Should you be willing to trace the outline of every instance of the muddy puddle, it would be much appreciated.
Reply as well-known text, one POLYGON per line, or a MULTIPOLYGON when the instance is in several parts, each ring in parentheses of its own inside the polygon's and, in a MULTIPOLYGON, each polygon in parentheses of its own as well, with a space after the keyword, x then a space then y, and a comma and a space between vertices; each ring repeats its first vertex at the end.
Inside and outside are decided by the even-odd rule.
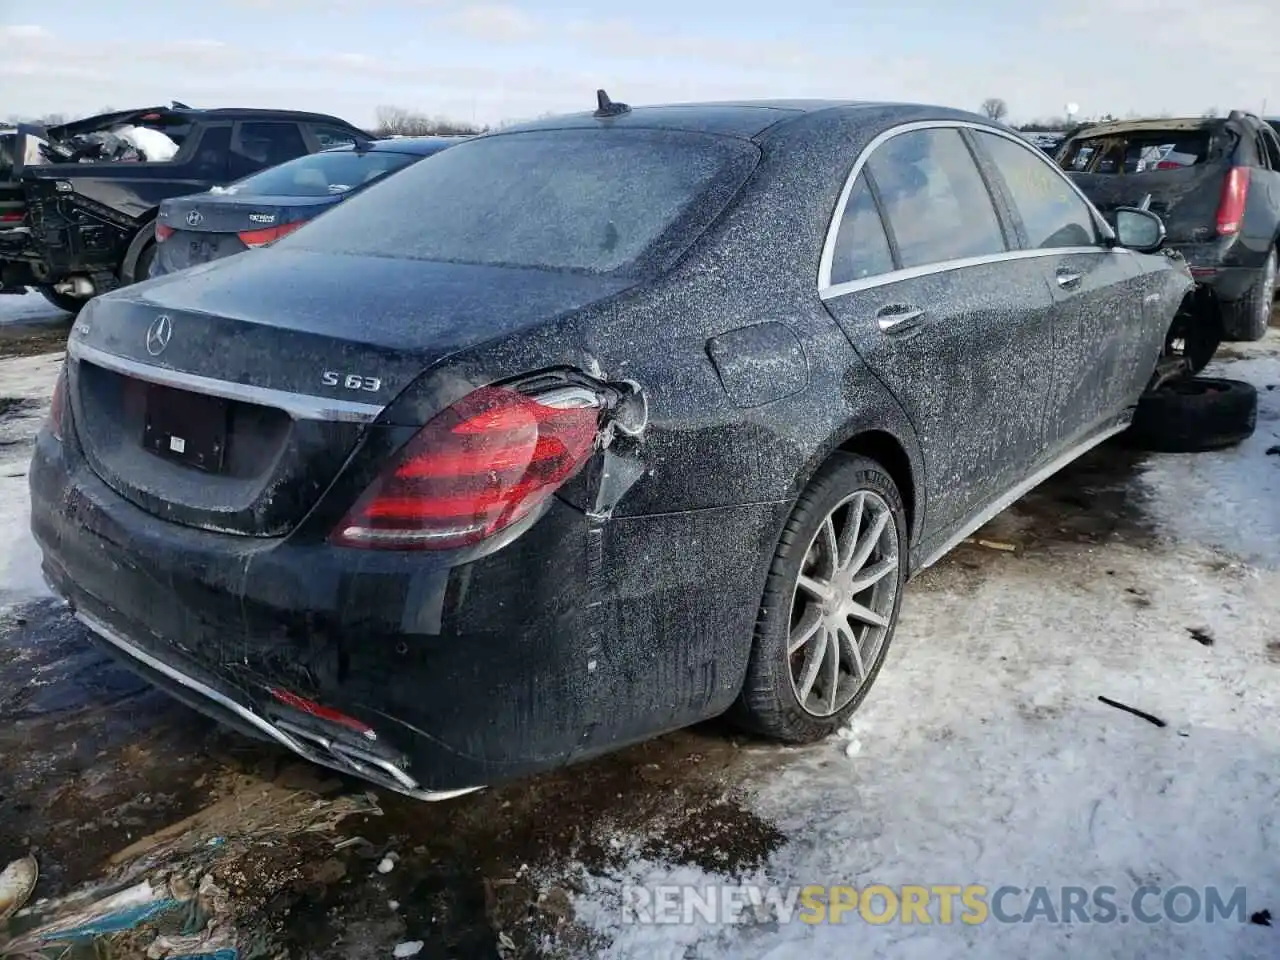
POLYGON ((513 957, 579 954, 593 945, 572 920, 572 878, 578 866, 600 871, 636 855, 728 873, 758 868, 784 839, 774 826, 746 810, 740 791, 760 770, 782 761, 788 752, 742 737, 717 722, 670 735, 576 767, 439 805, 416 802, 295 762, 287 753, 223 730, 148 687, 92 644, 59 604, 47 599, 18 605, 0 616, 0 861, 34 851, 41 864, 40 897, 59 897, 106 877, 185 876, 189 885, 207 874, 231 901, 241 958, 277 956, 332 958, 386 957, 399 942, 423 940, 420 957, 513 957), (377 866, 389 855, 395 862, 385 874, 377 866), (263 824, 265 804, 277 804, 263 824))

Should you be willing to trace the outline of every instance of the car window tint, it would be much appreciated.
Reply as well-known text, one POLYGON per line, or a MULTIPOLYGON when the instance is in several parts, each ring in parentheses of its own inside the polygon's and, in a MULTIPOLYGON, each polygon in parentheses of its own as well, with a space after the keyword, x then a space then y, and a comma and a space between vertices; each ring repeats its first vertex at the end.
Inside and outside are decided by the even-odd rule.
POLYGON ((735 192, 758 161, 759 149, 744 140, 696 133, 601 127, 583 130, 541 130, 477 138, 452 147, 379 182, 280 243, 328 253, 602 273, 625 272, 642 260, 660 262, 683 250, 735 192))
POLYGON ((839 284, 885 273, 894 269, 892 254, 881 219, 865 175, 859 174, 845 206, 844 214, 838 227, 831 266, 830 284, 839 284))
POLYGON ((322 150, 338 146, 355 144, 355 136, 353 132, 347 129, 325 125, 313 124, 311 130, 322 150))
POLYGON ((1269 166, 1274 171, 1280 171, 1280 138, 1268 127, 1262 127, 1261 138, 1269 160, 1269 166))
POLYGON ((907 268, 969 257, 1000 253, 1007 249, 990 195, 975 163, 959 132, 954 129, 918 130, 894 136, 875 150, 867 163, 882 199, 885 215, 897 243, 902 267, 907 268))
POLYGON ((228 187, 226 192, 232 194, 266 196, 318 197, 345 193, 374 182, 384 176, 407 165, 418 157, 387 151, 356 152, 352 149, 327 153, 322 152, 298 158, 247 177, 228 187))
POLYGON ((1025 228, 1028 248, 1046 248, 1091 246, 1097 243, 1097 232, 1094 219, 1087 205, 1071 187, 1053 165, 1031 150, 998 135, 978 132, 976 136, 991 158, 1002 178, 1025 228))
POLYGON ((279 122, 247 122, 240 125, 238 153, 263 166, 271 166, 304 155, 308 151, 296 124, 279 122))
POLYGON ((196 175, 216 181, 226 180, 227 157, 230 150, 231 130, 229 126, 207 127, 201 135, 195 154, 191 159, 196 175))

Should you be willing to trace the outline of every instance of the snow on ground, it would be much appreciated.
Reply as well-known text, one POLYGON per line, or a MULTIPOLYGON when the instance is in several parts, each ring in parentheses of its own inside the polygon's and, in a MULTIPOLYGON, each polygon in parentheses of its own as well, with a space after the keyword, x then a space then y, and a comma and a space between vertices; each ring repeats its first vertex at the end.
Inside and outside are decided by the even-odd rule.
POLYGON ((69 315, 52 305, 41 295, 35 292, 29 292, 25 294, 0 294, 0 328, 9 325, 26 325, 66 319, 69 315))
MULTIPOLYGON (((1280 363, 1274 355, 1214 362, 1205 375, 1228 376, 1253 382, 1259 389, 1258 423, 1254 436, 1237 447, 1193 457, 1166 455, 1154 458, 1143 479, 1153 495, 1152 507, 1158 514, 1165 531, 1182 539, 1228 550, 1242 559, 1274 568, 1280 564, 1280 456, 1265 453, 1280 444, 1280 363)), ((1265 343, 1274 343, 1275 331, 1265 343)))
MULTIPOLYGON (((1112 887, 1122 915, 1139 886, 1246 889, 1248 910, 1280 913, 1280 515, 1280 457, 1266 454, 1280 428, 1280 377, 1280 338, 1274 332, 1261 344, 1232 348, 1245 358, 1221 362, 1218 371, 1257 383, 1262 399, 1257 437, 1235 449, 1213 454, 1149 457, 1119 478, 1145 536, 1035 537, 1030 509, 1016 507, 993 522, 991 537, 1016 543, 1015 553, 965 546, 910 586, 887 668, 848 732, 859 748, 846 754, 847 738, 787 752, 766 744, 744 748, 727 786, 746 790, 749 812, 775 825, 785 838, 747 878, 779 885, 982 885, 1112 887), (1149 712, 1166 722, 1162 728, 1098 701, 1101 695, 1149 712)), ((1280 957, 1280 929, 1237 922, 1081 923, 867 923, 852 913, 842 925, 779 921, 733 925, 696 922, 661 925, 625 923, 621 900, 628 885, 736 883, 744 878, 707 871, 675 853, 651 853, 673 824, 633 817, 626 828, 584 823, 582 829, 636 854, 625 867, 602 867, 561 859, 539 868, 545 887, 574 890, 574 920, 601 939, 587 954, 646 960, 846 956, 945 959, 977 948, 982 956, 1061 957, 1280 957)), ((43 413, 59 360, 49 356, 0 360, 0 396, 35 399, 0 425, 0 601, 41 588, 26 523, 25 436, 43 413)), ((1084 483, 1082 506, 1059 504, 1046 513, 1049 528, 1100 507, 1084 483)), ((1004 906, 1019 913, 1029 904, 1015 895, 1004 906)))
POLYGON ((28 529, 27 467, 31 456, 31 440, 46 414, 55 379, 62 362, 61 354, 45 354, 0 360, 0 546, 0 605, 15 599, 44 595, 47 591, 39 570, 39 555, 28 529))
MULTIPOLYGON (((1216 372, 1251 380, 1262 394, 1258 433, 1239 448, 1212 454, 1151 457, 1132 481, 1160 540, 1143 546, 1066 544, 1000 556, 975 573, 972 564, 946 560, 909 588, 887 668, 849 731, 861 747, 850 760, 840 739, 809 749, 750 785, 755 812, 775 823, 789 839, 750 880, 780 885, 977 884, 1020 887, 1057 886, 1114 887, 1122 915, 1141 884, 1246 889, 1248 908, 1280 914, 1280 521, 1280 457, 1266 455, 1280 422, 1280 363, 1275 331, 1247 360, 1219 364, 1216 372), (1161 728, 1097 701, 1100 695, 1155 713, 1169 724, 1161 728), (1190 628, 1208 628, 1211 647, 1192 639, 1190 628)), ((984 956, 1062 957, 1280 957, 1280 930, 1248 923, 1097 923, 867 924, 853 911, 842 925, 791 922, 730 925, 702 922, 661 925, 624 922, 623 902, 637 903, 631 886, 729 882, 688 865, 640 860, 614 873, 585 876, 577 917, 611 942, 603 955, 635 959, 756 957, 783 960, 831 956, 947 958, 978 948, 984 956)), ((1015 915, 1029 906, 1025 895, 1004 902, 1015 915)))

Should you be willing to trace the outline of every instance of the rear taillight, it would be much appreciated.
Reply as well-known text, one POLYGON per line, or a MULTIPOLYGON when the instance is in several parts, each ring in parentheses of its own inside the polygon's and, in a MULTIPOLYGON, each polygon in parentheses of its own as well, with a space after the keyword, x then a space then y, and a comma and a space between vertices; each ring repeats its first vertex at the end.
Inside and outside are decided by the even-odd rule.
POLYGON ((21 212, 8 212, 6 213, 0 214, 0 223, 10 224, 15 223, 21 223, 24 218, 24 214, 21 212))
POLYGON ((238 234, 240 240, 248 247, 259 247, 277 240, 302 226, 307 221, 298 221, 259 230, 242 232, 238 234))
POLYGON ((63 413, 65 402, 66 382, 67 378, 65 364, 56 379, 49 412, 48 425, 51 433, 57 440, 61 441, 63 437, 63 413))
POLYGON ((1230 169, 1224 182, 1217 214, 1217 231, 1220 236, 1236 235, 1239 231, 1245 210, 1250 179, 1250 168, 1238 166, 1230 169))
POLYGON ((341 546, 392 549, 448 549, 477 543, 518 521, 543 503, 581 468, 592 454, 599 429, 600 403, 584 390, 559 391, 539 398, 505 387, 485 387, 470 394, 439 413, 400 450, 394 463, 365 491, 329 539, 341 546))
POLYGON ((285 689, 272 687, 267 689, 272 697, 285 706, 321 720, 341 726, 358 733, 370 740, 376 740, 377 736, 375 731, 365 723, 331 708, 320 704, 285 689))
POLYGON ((165 224, 157 223, 155 226, 155 238, 157 243, 163 242, 173 235, 176 229, 165 224))

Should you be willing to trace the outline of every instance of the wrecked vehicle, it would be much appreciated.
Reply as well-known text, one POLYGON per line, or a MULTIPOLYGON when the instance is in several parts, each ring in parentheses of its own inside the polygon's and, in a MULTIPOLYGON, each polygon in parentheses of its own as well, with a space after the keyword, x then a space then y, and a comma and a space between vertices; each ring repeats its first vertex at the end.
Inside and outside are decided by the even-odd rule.
POLYGON ((1061 132, 1031 131, 1022 131, 1024 138, 1045 152, 1051 154, 1056 154, 1062 143, 1065 135, 1061 132))
POLYGON ((152 261, 150 276, 159 276, 266 245, 295 230, 325 210, 354 195, 389 174, 466 139, 462 137, 424 136, 359 142, 294 159, 223 187, 215 187, 209 192, 167 200, 160 204, 155 227, 157 252, 152 261))
POLYGON ((79 317, 30 470, 31 522, 47 580, 107 649, 190 705, 317 762, 421 799, 439 799, 585 758, 729 711, 745 728, 788 742, 810 742, 834 732, 862 702, 886 659, 906 582, 1041 480, 1128 426, 1193 281, 1182 260, 1159 253, 1164 228, 1152 212, 1118 209, 1111 228, 1047 156, 1001 125, 946 107, 809 101, 629 108, 600 92, 595 112, 547 119, 474 138, 380 182, 254 255, 231 257, 97 297, 79 317))
POLYGON ((1198 282, 1214 291, 1222 305, 1224 337, 1233 340, 1259 340, 1265 335, 1274 304, 1280 241, 1280 138, 1270 125, 1252 114, 1235 110, 1226 118, 1161 119, 1111 122, 1090 125, 1074 130, 1057 155, 1058 161, 1103 213, 1122 206, 1138 206, 1149 196, 1149 208, 1165 221, 1170 246, 1185 255, 1198 282))
POLYGON ((20 293, 33 286, 58 308, 76 313, 92 296, 147 277, 155 250, 153 224, 160 201, 233 181, 283 161, 369 136, 343 120, 324 115, 289 111, 231 108, 201 110, 178 105, 116 112, 45 129, 19 124, 8 173, 0 179, 0 198, 19 199, 21 204, 4 209, 7 219, 21 213, 21 227, 7 230, 0 223, 0 293, 20 293))

